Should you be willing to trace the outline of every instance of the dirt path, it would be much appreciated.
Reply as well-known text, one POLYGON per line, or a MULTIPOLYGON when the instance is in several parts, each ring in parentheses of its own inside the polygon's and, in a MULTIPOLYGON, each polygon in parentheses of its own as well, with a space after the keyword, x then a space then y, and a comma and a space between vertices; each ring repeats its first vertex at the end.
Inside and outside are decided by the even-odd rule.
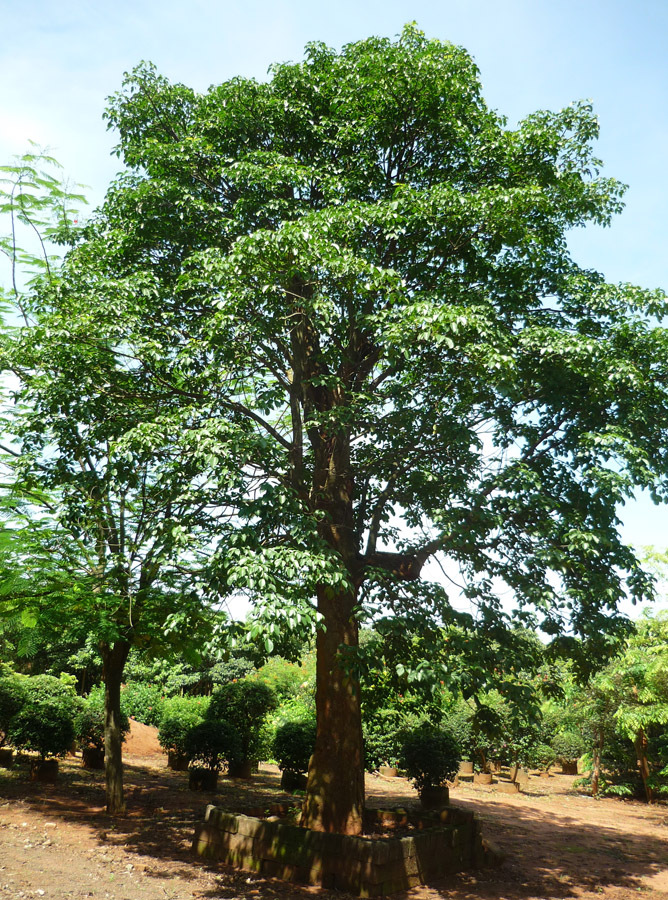
MULTIPOLYGON (((341 894, 300 887, 201 864, 189 851, 194 829, 211 797, 188 792, 185 775, 168 771, 152 730, 135 726, 125 751, 128 816, 114 821, 104 814, 103 776, 83 770, 78 759, 64 760, 58 785, 35 785, 28 782, 24 765, 0 772, 0 898, 59 900, 266 900, 290 898, 340 900, 341 894)), ((571 777, 559 776, 547 779, 533 777, 525 794, 504 795, 482 786, 462 786, 452 791, 452 802, 476 811, 483 822, 484 833, 508 855, 505 863, 497 869, 456 876, 441 884, 396 896, 417 900, 627 900, 638 895, 653 900, 668 900, 668 807, 612 800, 595 801, 574 792, 571 777)), ((214 802, 231 806, 260 804, 281 796, 277 769, 265 766, 251 783, 222 779, 214 802)), ((402 779, 367 778, 369 805, 405 805, 415 801, 415 791, 402 779)))

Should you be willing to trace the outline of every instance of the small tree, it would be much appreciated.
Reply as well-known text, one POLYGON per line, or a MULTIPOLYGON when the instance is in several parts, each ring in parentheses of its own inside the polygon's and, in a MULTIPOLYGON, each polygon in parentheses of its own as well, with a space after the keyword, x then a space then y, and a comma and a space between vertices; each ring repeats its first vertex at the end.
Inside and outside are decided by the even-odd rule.
POLYGON ((552 749, 556 758, 563 767, 573 766, 584 752, 585 748, 583 740, 580 734, 570 731, 561 731, 554 735, 551 742, 552 749))
POLYGON ((611 721, 622 736, 633 743, 641 780, 647 801, 651 802, 656 797, 656 760, 652 760, 651 749, 653 738, 664 734, 668 723, 668 614, 662 613, 639 620, 624 649, 595 679, 595 691, 611 712, 611 721))

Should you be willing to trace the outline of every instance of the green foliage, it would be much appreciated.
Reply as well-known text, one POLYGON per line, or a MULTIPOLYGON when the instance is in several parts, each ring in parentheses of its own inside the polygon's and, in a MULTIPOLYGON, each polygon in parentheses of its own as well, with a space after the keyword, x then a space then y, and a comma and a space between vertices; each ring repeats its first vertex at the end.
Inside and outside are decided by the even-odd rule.
POLYGON ((79 701, 72 689, 63 684, 60 680, 48 675, 40 675, 25 679, 25 694, 23 704, 10 723, 9 737, 12 745, 21 750, 29 750, 37 752, 41 758, 63 756, 71 749, 74 739, 74 719, 79 706, 79 701))
POLYGON ((266 736, 264 732, 265 721, 268 715, 276 706, 276 699, 273 691, 267 684, 249 679, 224 684, 216 690, 212 696, 207 713, 207 721, 224 722, 232 726, 240 738, 242 759, 247 760, 258 758, 261 748, 266 747, 266 736))
POLYGON ((448 731, 425 725, 406 734, 403 739, 400 757, 400 764, 414 784, 419 793, 426 788, 443 786, 448 781, 454 779, 461 761, 461 751, 453 735, 448 731))
POLYGON ((546 771, 554 764, 556 757, 556 752, 550 745, 543 743, 536 743, 531 749, 527 756, 527 761, 530 767, 546 771))
MULTIPOLYGON (((205 651, 221 639, 222 624, 204 604, 243 591, 256 606, 244 639, 270 653, 292 636, 308 641, 319 623, 331 635, 341 621, 372 619, 404 633, 408 653, 389 655, 390 675, 415 686, 438 685, 447 668, 435 650, 445 625, 451 645, 474 648, 448 687, 465 698, 494 689, 519 698, 531 688, 494 660, 534 653, 525 635, 538 627, 553 637, 573 633, 592 658, 608 654, 629 623, 615 612, 620 600, 652 596, 653 582, 620 536, 617 509, 640 486, 662 501, 668 493, 668 335, 660 323, 668 311, 664 293, 613 284, 569 258, 567 232, 590 223, 607 224, 622 207, 623 185, 603 175, 593 149, 599 126, 589 103, 529 115, 513 128, 485 103, 475 63, 462 48, 428 38, 409 25, 396 40, 372 38, 335 50, 311 43, 302 62, 274 66, 267 82, 235 78, 201 93, 173 84, 144 63, 128 75, 105 113, 126 169, 82 233, 75 235, 56 278, 45 278, 28 294, 29 322, 3 342, 0 363, 20 380, 7 431, 17 454, 4 459, 17 498, 3 561, 10 611, 53 625, 60 615, 108 645, 123 639, 149 650, 192 645, 199 625, 205 651), (432 558, 455 570, 477 617, 453 613, 445 587, 423 577, 432 558), (499 604, 500 591, 515 599, 510 615, 499 604), (312 598, 326 595, 336 601, 318 611, 312 598)), ((328 671, 317 695, 324 707, 337 701, 343 680, 356 682, 359 658, 353 645, 328 671)), ((358 720, 340 738, 358 740, 358 720)), ((532 727, 528 713, 516 733, 532 727)))
POLYGON ((173 752, 179 755, 187 755, 186 746, 189 732, 205 718, 208 709, 209 699, 200 697, 173 697, 165 700, 162 707, 162 714, 159 725, 158 738, 160 744, 166 752, 173 752))
POLYGON ((456 702, 452 702, 446 706, 442 718, 442 724, 456 739, 461 751, 463 758, 473 761, 477 750, 473 721, 473 707, 461 698, 456 702))
POLYGON ((121 701, 128 716, 144 724, 158 726, 161 720, 164 698, 161 686, 144 682, 128 682, 122 686, 121 695, 121 701))
POLYGON ((561 731, 554 735, 551 741, 551 746, 557 760, 561 762, 572 762, 578 759, 585 751, 585 746, 581 735, 571 731, 561 731))
MULTIPOLYGON (((105 726, 105 709, 104 688, 100 687, 91 691, 87 697, 80 703, 74 719, 74 737, 81 747, 93 747, 100 750, 104 750, 105 744, 104 730, 105 726)), ((121 718, 121 731, 123 735, 129 734, 130 724, 127 714, 122 709, 121 718)))
POLYGON ((269 686, 276 696, 276 700, 279 705, 298 697, 313 690, 313 667, 294 663, 279 657, 273 657, 266 662, 256 673, 253 677, 257 680, 269 686))
POLYGON ((285 722, 277 727, 274 737, 272 747, 273 755, 280 769, 295 773, 305 773, 308 768, 309 761, 315 745, 316 731, 316 725, 314 719, 285 722))
POLYGON ((619 654, 586 685, 576 706, 580 717, 579 725, 591 753, 591 782, 594 777, 594 756, 600 755, 600 789, 603 793, 622 790, 628 793, 643 794, 651 800, 668 785, 665 772, 668 761, 665 732, 668 721, 668 614, 660 613, 641 618, 619 654))
POLYGON ((213 771, 219 771, 223 764, 236 762, 243 758, 243 750, 241 738, 236 730, 230 723, 218 720, 206 719, 194 725, 188 730, 184 743, 185 754, 189 758, 191 765, 200 765, 213 771))
POLYGON ((365 766, 368 771, 373 771, 382 765, 398 766, 405 734, 426 724, 425 715, 414 712, 410 709, 395 706, 376 710, 370 715, 365 713, 363 717, 363 726, 365 761, 365 766))
POLYGON ((12 720, 22 707, 26 698, 26 680, 20 676, 3 667, 0 671, 0 747, 6 743, 8 738, 12 720))

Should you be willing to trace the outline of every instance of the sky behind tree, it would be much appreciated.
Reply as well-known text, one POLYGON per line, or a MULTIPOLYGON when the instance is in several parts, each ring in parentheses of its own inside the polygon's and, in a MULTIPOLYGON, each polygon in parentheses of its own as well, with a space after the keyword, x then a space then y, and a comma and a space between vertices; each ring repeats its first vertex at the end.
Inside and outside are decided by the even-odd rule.
MULTIPOLYGON (((123 74, 143 60, 153 61, 161 74, 199 90, 237 75, 265 80, 271 62, 302 59, 304 44, 318 40, 335 47, 373 35, 396 36, 406 22, 413 21, 431 37, 465 46, 479 65, 487 103, 508 117, 509 126, 536 109, 559 109, 578 99, 591 99, 601 122, 601 137, 596 150, 605 163, 604 171, 629 185, 625 210, 608 230, 594 227, 572 235, 571 244, 577 262, 603 272, 610 281, 630 281, 646 287, 668 287, 668 170, 665 159, 668 142, 668 4, 663 0, 561 0, 369 0, 342 0, 328 7, 309 0, 247 0, 243 3, 209 0, 119 0, 113 6, 81 0, 34 0, 29 5, 0 0, 5 41, 0 56, 0 162, 26 151, 30 139, 49 149, 61 162, 69 179, 88 185, 86 192, 95 205, 121 164, 111 153, 115 139, 101 119, 106 97, 120 88, 123 74)), ((626 539, 665 548, 668 511, 642 499, 621 511, 626 539)))

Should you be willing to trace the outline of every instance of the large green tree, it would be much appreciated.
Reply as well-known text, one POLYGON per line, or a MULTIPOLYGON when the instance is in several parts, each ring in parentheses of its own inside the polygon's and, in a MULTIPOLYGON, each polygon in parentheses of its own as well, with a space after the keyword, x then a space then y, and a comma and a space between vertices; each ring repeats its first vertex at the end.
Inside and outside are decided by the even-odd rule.
MULTIPOLYGON (((651 583, 618 533, 617 507, 639 484, 664 497, 667 456, 666 335, 656 322, 666 311, 663 294, 612 284, 570 259, 566 231, 589 222, 605 225, 621 207, 622 185, 601 175, 592 148, 598 124, 587 103, 530 115, 513 130, 482 99, 477 69, 465 51, 407 28, 397 40, 371 39, 335 51, 312 43, 302 63, 276 65, 265 83, 236 77, 201 94, 167 81, 146 64, 129 74, 105 115, 119 136, 118 152, 126 167, 67 260, 51 306, 87 322, 86 345, 98 348, 98 321, 115 335, 103 345, 118 365, 123 360, 169 423, 170 433, 188 432, 198 447, 211 447, 204 469, 226 519, 213 538, 208 584, 223 596, 245 591, 257 604, 255 629, 268 637, 317 618, 317 741, 309 772, 303 824, 352 833, 361 829, 364 798, 360 698, 356 670, 359 622, 368 614, 439 624, 453 617, 446 588, 426 578, 427 563, 440 558, 477 611, 468 624, 497 631, 504 622, 501 594, 510 599, 517 622, 555 635, 568 630, 585 637, 610 630, 620 598, 651 594, 651 583), (219 469, 225 489, 215 493, 219 469)), ((150 437, 157 454, 162 438, 150 437)))

